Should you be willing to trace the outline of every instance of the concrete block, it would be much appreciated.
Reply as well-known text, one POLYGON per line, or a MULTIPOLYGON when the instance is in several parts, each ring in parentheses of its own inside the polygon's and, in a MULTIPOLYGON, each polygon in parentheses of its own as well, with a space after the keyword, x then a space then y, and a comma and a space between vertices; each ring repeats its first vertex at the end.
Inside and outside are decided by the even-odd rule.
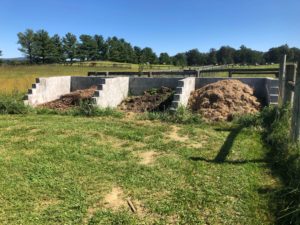
POLYGON ((100 85, 105 83, 105 78, 98 77, 94 77, 78 76, 74 76, 72 77, 71 78, 71 92, 73 91, 90 88, 91 86, 96 85, 100 85))
POLYGON ((70 83, 71 77, 69 76, 60 76, 58 77, 42 78, 38 78, 35 80, 39 83, 32 85, 33 88, 29 90, 27 96, 27 100, 24 101, 24 103, 29 105, 34 106, 58 99, 60 96, 66 94, 70 92, 70 83))
POLYGON ((95 104, 100 107, 104 108, 107 107, 116 107, 128 96, 129 90, 129 78, 127 77, 117 77, 115 78, 106 78, 105 80, 105 84, 102 85, 102 90, 98 90, 97 93, 94 98, 95 100, 95 104))
POLYGON ((183 78, 144 78, 134 77, 130 77, 129 80, 129 93, 132 95, 141 95, 146 91, 152 88, 161 88, 162 86, 170 88, 174 90, 175 90, 178 85, 178 81, 182 79, 183 78))
POLYGON ((172 107, 176 109, 177 108, 181 105, 185 107, 187 106, 188 102, 191 92, 195 90, 195 85, 196 81, 194 77, 187 77, 189 78, 185 78, 179 81, 178 82, 178 86, 176 89, 176 94, 174 95, 174 99, 172 103, 172 107))

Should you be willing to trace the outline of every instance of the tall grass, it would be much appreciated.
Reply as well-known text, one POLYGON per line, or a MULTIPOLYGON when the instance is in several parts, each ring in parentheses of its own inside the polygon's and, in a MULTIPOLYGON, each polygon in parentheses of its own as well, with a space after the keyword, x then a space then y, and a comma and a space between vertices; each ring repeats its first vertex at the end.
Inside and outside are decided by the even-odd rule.
POLYGON ((30 107, 24 105, 23 100, 22 102, 23 94, 16 91, 15 91, 11 93, 0 93, 0 114, 24 114, 28 113, 31 109, 30 107))
POLYGON ((282 181, 283 187, 275 191, 273 201, 275 201, 277 205, 277 224, 283 225, 290 224, 300 224, 300 148, 299 143, 292 143, 290 136, 291 111, 289 106, 279 108, 275 107, 266 108, 257 116, 248 116, 240 119, 239 123, 243 124, 246 126, 253 125, 260 126, 263 130, 263 139, 270 149, 267 159, 272 169, 273 173, 279 177, 282 181))

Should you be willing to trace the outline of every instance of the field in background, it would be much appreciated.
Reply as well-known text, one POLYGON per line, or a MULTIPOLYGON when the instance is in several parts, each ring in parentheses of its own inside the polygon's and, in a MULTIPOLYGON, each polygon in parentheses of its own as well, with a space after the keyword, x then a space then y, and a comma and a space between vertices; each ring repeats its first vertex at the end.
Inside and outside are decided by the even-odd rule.
MULTIPOLYGON (((6 65, 0 66, 0 92, 8 92, 15 91, 24 92, 31 87, 31 84, 35 82, 35 78, 40 77, 57 76, 72 75, 76 76, 77 75, 86 76, 89 71, 130 71, 135 72, 139 71, 139 65, 135 64, 120 63, 106 62, 97 62, 95 65, 92 61, 88 63, 74 63, 72 66, 68 65, 53 64, 49 65, 26 65, 8 66, 6 65)), ((152 65, 150 66, 145 66, 143 70, 171 70, 169 69, 177 70, 181 68, 170 65, 152 65)))
POLYGON ((265 159, 268 150, 262 142, 260 132, 254 128, 235 129, 225 125, 196 124, 182 125, 127 118, 97 117, 93 118, 47 115, 0 115, 0 173, 1 191, 0 224, 164 224, 240 224, 265 225, 274 224, 274 204, 272 200, 272 190, 280 185, 279 181, 273 177, 265 159), (137 209, 137 213, 132 213, 126 201, 128 197, 137 209))
MULTIPOLYGON (((56 76, 73 75, 78 75, 85 76, 90 71, 130 71, 135 72, 139 71, 139 65, 135 64, 122 63, 106 62, 87 62, 85 63, 74 63, 72 66, 68 65, 50 64, 52 65, 26 65, 8 66, 6 65, 0 66, 0 92, 10 92, 15 91, 22 92, 26 92, 27 89, 31 87, 31 84, 35 82, 35 78, 40 77, 56 76)), ((143 67, 144 71, 151 70, 178 70, 182 68, 171 65, 151 65, 143 67)), ((207 73, 204 77, 226 77, 228 73, 207 73)), ((265 66, 254 66, 254 68, 263 68, 278 67, 278 65, 269 65, 265 66)), ((187 67, 184 69, 197 69, 197 67, 187 67)), ((239 68, 253 68, 246 66, 236 67, 239 68)), ((256 77, 266 77, 266 75, 261 75, 261 74, 256 77)))

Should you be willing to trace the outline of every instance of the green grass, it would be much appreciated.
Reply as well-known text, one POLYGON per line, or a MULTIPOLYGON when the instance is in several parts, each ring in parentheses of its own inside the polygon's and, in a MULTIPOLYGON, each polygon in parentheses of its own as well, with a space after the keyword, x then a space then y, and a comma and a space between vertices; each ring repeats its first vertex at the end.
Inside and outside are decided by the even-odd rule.
MULTIPOLYGON (((89 71, 128 71, 137 72, 139 69, 139 65, 135 64, 123 63, 118 63, 102 61, 100 62, 96 62, 74 63, 72 66, 68 65, 53 64, 49 65, 26 65, 10 66, 4 65, 0 66, 0 92, 8 93, 14 91, 24 92, 31 87, 32 83, 35 83, 35 79, 38 77, 59 76, 72 75, 76 76, 77 75, 86 76, 89 71)), ((149 65, 144 68, 145 71, 150 70, 170 70, 183 69, 172 65, 149 65)), ((224 73, 205 73, 204 76, 207 77, 227 77, 229 74, 222 72, 224 73)), ((265 65, 263 66, 255 66, 254 68, 275 68, 279 65, 265 65)), ((257 77, 270 77, 270 75, 254 75, 257 77)), ((253 68, 247 66, 242 66, 238 68, 253 68)), ((241 75, 245 77, 250 75, 241 75)), ((196 67, 187 67, 192 68, 196 69, 196 67)), ((238 76, 235 75, 235 77, 241 77, 240 75, 238 76)))
MULTIPOLYGON (((91 62, 87 63, 76 63, 72 66, 68 65, 53 64, 49 65, 26 65, 10 66, 4 65, 0 66, 0 92, 10 92, 14 90, 16 91, 25 92, 29 88, 30 88, 32 83, 35 83, 35 79, 38 77, 61 76, 69 75, 80 76, 86 76, 89 71, 122 71, 137 72, 140 67, 136 64, 117 63, 109 62, 94 62, 93 66, 90 66, 91 62)), ((144 70, 150 70, 148 69, 159 70, 178 69, 180 68, 170 65, 151 65, 144 68, 144 70)))
POLYGON ((270 203, 271 195, 267 190, 280 186, 279 181, 273 178, 265 160, 267 152, 261 139, 260 129, 252 128, 239 129, 229 124, 206 124, 202 123, 186 124, 176 124, 130 118, 102 117, 79 117, 55 115, 38 115, 30 113, 26 115, 0 115, 0 224, 154 224, 270 224, 274 224, 273 205, 270 203), (132 213, 126 205, 117 209, 110 209, 104 202, 105 197, 115 187, 123 191, 123 198, 129 198, 137 208, 137 213, 132 213), (157 154, 152 163, 146 165, 140 164, 140 154, 151 151, 157 154))

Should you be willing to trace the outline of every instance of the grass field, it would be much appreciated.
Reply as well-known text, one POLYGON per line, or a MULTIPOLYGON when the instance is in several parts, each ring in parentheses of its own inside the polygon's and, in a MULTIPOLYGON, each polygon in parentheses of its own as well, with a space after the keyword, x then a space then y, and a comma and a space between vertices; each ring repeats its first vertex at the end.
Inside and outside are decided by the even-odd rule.
MULTIPOLYGON (((76 76, 77 75, 86 76, 89 71, 129 71, 136 72, 139 70, 139 66, 136 64, 126 64, 107 62, 101 62, 103 63, 98 63, 93 66, 87 66, 90 64, 75 64, 72 66, 68 66, 56 64, 48 65, 29 65, 7 66, 0 66, 0 92, 6 92, 17 91, 24 92, 35 82, 35 78, 40 77, 57 76, 72 75, 76 76)), ((167 65, 154 65, 146 67, 145 66, 145 70, 153 69, 158 70, 179 69, 178 67, 167 65)))
MULTIPOLYGON (((109 62, 90 62, 88 63, 75 64, 72 66, 67 66, 55 64, 51 65, 34 65, 4 66, 0 66, 0 92, 9 92, 14 91, 25 92, 35 82, 35 78, 40 77, 56 76, 71 75, 77 75, 86 76, 89 71, 128 71, 137 72, 140 67, 136 64, 117 63, 109 62)), ((181 68, 170 65, 153 65, 143 68, 146 70, 160 70, 181 69, 181 68)), ((204 75, 207 77, 225 77, 229 74, 225 73, 208 74, 210 73, 204 75)), ((278 65, 269 65, 265 66, 254 67, 259 68, 278 67, 278 65)), ((266 75, 259 75, 256 77, 266 77, 266 75)), ((248 66, 244 67, 248 69, 248 66)))
POLYGON ((268 151, 262 142, 260 132, 254 128, 237 128, 224 124, 189 124, 183 125, 144 120, 138 120, 134 117, 115 118, 111 117, 96 117, 92 118, 52 115, 0 115, 0 204, 0 224, 182 224, 274 224, 272 196, 269 191, 280 186, 280 182, 272 176, 265 160, 268 151), (137 210, 136 213, 132 213, 127 204, 128 197, 137 210))

